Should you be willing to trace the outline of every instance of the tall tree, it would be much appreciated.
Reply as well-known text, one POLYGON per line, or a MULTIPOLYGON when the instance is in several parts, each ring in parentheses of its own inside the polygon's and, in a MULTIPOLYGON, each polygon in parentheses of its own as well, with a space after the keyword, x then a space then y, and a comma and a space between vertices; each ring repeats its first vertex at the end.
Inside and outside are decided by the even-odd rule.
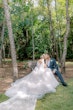
POLYGON ((18 77, 18 71, 16 59, 16 54, 15 47, 13 34, 12 30, 12 26, 11 22, 9 9, 8 5, 7 0, 3 0, 3 4, 5 13, 5 17, 7 22, 8 31, 10 43, 11 51, 12 62, 13 68, 13 80, 15 81, 18 77))
POLYGON ((64 44, 63 53, 61 61, 61 69, 63 74, 65 71, 65 64, 67 52, 67 43, 68 37, 70 30, 70 23, 69 10, 68 11, 69 5, 69 0, 66 0, 66 32, 64 36, 64 44))
POLYGON ((32 31, 31 29, 32 33, 31 31, 32 35, 32 45, 33 57, 33 62, 35 59, 35 51, 34 38, 34 34, 33 21, 33 16, 31 14, 31 25, 32 31))
POLYGON ((47 5, 49 18, 49 26, 50 34, 51 44, 51 48, 52 52, 51 54, 54 58, 55 54, 55 39, 53 27, 52 21, 52 17, 50 5, 50 0, 47 0, 47 5))
POLYGON ((2 30, 1 34, 1 38, 0 47, 0 67, 2 67, 2 53, 3 45, 4 37, 4 33, 5 23, 3 22, 2 30))
POLYGON ((56 23, 58 25, 59 28, 57 28, 55 30, 56 31, 56 34, 58 36, 55 43, 56 43, 56 53, 57 53, 57 60, 58 60, 58 62, 60 62, 61 56, 62 55, 62 50, 61 50, 61 42, 60 42, 61 30, 60 30, 60 23, 59 23, 58 14, 57 14, 57 1, 55 0, 55 13, 56 13, 55 17, 56 16, 56 23), (60 49, 60 53, 59 53, 58 46, 59 46, 60 49), (60 54, 60 55, 59 55, 60 54))

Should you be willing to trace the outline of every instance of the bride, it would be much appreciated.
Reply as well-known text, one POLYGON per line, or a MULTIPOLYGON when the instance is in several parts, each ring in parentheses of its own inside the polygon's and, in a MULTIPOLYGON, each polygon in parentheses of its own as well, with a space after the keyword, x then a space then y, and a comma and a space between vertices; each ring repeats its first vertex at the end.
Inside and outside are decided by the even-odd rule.
POLYGON ((6 96, 10 97, 7 101, 0 103, 0 110, 25 110, 23 109, 28 110, 35 110, 35 107, 37 99, 39 99, 43 97, 46 93, 56 92, 56 88, 59 84, 58 82, 52 73, 52 71, 48 68, 46 67, 44 63, 44 59, 42 58, 37 61, 37 65, 31 73, 24 77, 20 79, 19 79, 15 82, 11 84, 11 86, 5 93, 6 96))

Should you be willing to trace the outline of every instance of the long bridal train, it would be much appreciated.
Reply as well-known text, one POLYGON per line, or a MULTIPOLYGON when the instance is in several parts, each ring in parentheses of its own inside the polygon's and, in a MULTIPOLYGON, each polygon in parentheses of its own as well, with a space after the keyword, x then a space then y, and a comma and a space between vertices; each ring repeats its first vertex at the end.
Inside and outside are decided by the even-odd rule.
POLYGON ((6 97, 7 96, 11 98, 6 101, 1 103, 0 104, 0 110, 25 110, 23 109, 28 110, 35 110, 35 107, 37 99, 39 99, 43 97, 46 93, 56 92, 56 88, 59 84, 55 77, 54 76, 49 68, 44 68, 44 62, 42 58, 42 62, 41 65, 38 61, 37 65, 33 71, 28 75, 22 78, 17 80, 15 83, 11 84, 11 86, 5 93, 6 97))

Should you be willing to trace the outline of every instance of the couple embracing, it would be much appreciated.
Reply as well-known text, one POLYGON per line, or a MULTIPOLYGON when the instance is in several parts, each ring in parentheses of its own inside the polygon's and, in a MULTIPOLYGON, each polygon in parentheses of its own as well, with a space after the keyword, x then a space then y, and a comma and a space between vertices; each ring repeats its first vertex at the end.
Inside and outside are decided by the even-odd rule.
POLYGON ((44 59, 44 63, 45 67, 47 67, 51 69, 52 70, 52 74, 53 72, 59 79, 63 86, 67 86, 67 84, 64 80, 59 70, 58 64, 57 64, 55 59, 50 57, 50 55, 46 54, 42 54, 44 55, 41 55, 40 59, 44 59))
POLYGON ((60 72, 59 73, 58 65, 56 63, 55 59, 51 59, 49 55, 47 54, 43 54, 37 62, 37 64, 33 70, 29 74, 24 77, 20 79, 19 79, 12 84, 11 83, 11 87, 5 92, 5 95, 9 97, 9 99, 8 100, 1 103, 0 104, 0 110, 25 110, 23 109, 28 110, 35 110, 36 103, 37 99, 39 99, 43 97, 46 93, 51 93, 56 92, 56 88, 59 84, 59 83, 56 79, 53 74, 54 72, 57 75, 61 82, 63 86, 67 86, 67 85, 64 81, 64 80, 60 72))

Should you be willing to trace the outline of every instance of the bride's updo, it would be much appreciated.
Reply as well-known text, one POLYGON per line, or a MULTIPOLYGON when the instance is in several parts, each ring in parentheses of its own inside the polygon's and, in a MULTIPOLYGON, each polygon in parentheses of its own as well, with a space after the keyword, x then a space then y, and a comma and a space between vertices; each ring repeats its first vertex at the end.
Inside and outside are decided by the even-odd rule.
POLYGON ((44 59, 45 55, 46 54, 42 54, 40 57, 40 59, 44 59))

